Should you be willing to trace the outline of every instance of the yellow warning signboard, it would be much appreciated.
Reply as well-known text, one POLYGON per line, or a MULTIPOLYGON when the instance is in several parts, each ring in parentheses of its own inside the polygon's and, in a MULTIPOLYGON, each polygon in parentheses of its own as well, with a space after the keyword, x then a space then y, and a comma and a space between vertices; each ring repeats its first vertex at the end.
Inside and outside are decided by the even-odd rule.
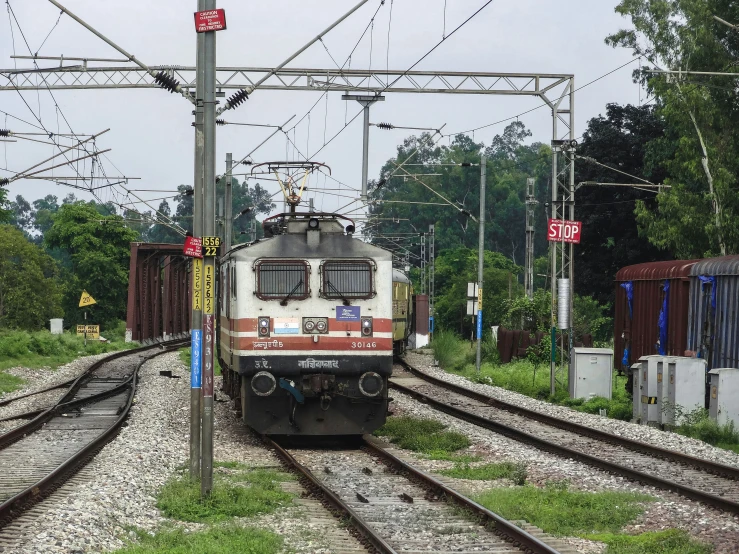
POLYGON ((194 258, 193 261, 192 275, 193 281, 193 310, 202 310, 202 284, 203 262, 202 258, 194 258))
POLYGON ((478 310, 480 310, 482 309, 483 301, 483 291, 482 287, 479 287, 478 290, 478 310))
POLYGON ((79 336, 83 336, 86 334, 88 338, 94 339, 98 339, 100 335, 99 325, 76 325, 76 334, 79 336))
POLYGON ((203 313, 206 315, 210 315, 214 314, 214 267, 212 263, 210 263, 204 266, 204 306, 203 313))
POLYGON ((96 302, 92 296, 84 290, 83 290, 79 304, 79 307, 84 307, 96 304, 96 302))

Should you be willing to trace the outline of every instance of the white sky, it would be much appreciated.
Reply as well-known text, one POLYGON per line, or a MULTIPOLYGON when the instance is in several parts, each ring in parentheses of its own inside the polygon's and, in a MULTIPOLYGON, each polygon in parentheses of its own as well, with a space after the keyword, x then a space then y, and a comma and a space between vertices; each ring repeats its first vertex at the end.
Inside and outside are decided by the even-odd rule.
MULTIPOLYGON (((617 1, 569 0, 557 3, 543 0, 496 0, 414 69, 460 71, 574 73, 578 87, 632 60, 630 51, 612 49, 603 43, 606 35, 630 24, 613 12, 617 1)), ((99 149, 111 148, 108 158, 126 175, 142 179, 130 182, 129 188, 175 190, 178 184, 192 185, 193 169, 192 105, 180 96, 154 89, 54 91, 58 104, 75 132, 88 134, 111 128, 97 143, 99 149)), ((226 9, 228 29, 217 33, 217 65, 274 67, 353 6, 354 0, 289 0, 253 1, 220 0, 218 7, 226 9)), ((62 0, 66 7, 148 65, 195 65, 194 0, 62 0)), ((442 38, 445 2, 447 33, 480 7, 485 0, 393 0, 389 52, 387 37, 391 0, 387 0, 376 17, 372 39, 372 66, 405 70, 442 38)), ((372 106, 371 121, 399 125, 437 128, 446 123, 445 132, 467 129, 509 117, 542 103, 533 97, 386 94, 386 101, 372 106)), ((44 0, 9 0, 32 50, 40 55, 120 58, 120 54, 65 15, 39 52, 38 48, 60 15, 56 7, 44 0)), ((256 91, 244 105, 221 116, 229 121, 280 124, 296 113, 295 123, 319 97, 321 93, 256 91)), ((636 62, 576 93, 576 136, 582 135, 588 119, 605 112, 607 102, 639 103, 640 91, 630 78, 636 62)), ((312 153, 322 146, 326 121, 326 137, 332 137, 359 108, 355 102, 347 107, 336 91, 312 111, 309 135, 307 120, 295 129, 297 146, 312 153)), ((335 178, 355 188, 361 186, 361 116, 314 159, 331 166, 335 178)), ((226 151, 238 160, 271 133, 271 129, 229 126, 217 128, 217 173, 224 172, 226 151)), ((323 39, 338 63, 342 64, 380 2, 371 0, 323 39)), ((20 171, 52 155, 53 146, 20 141, 0 144, 0 177, 12 176, 5 169, 20 171)), ((370 130, 369 178, 376 178, 383 163, 395 154, 396 146, 411 132, 370 130)), ((89 193, 38 180, 20 180, 8 186, 11 199, 20 194, 30 201, 50 193, 62 198, 71 191, 84 200, 93 198, 89 193)), ((50 131, 69 131, 60 116, 60 126, 49 91, 23 92, 24 98, 50 131)), ((29 53, 13 22, 14 42, 11 36, 8 18, 0 18, 0 67, 13 68, 13 44, 18 55, 29 53)), ((520 118, 533 133, 531 141, 551 141, 551 111, 545 107, 520 118)), ((319 43, 291 63, 291 67, 329 68, 336 67, 319 43)), ((34 123, 34 117, 15 91, 0 92, 0 110, 34 123)), ((286 138, 279 133, 254 155, 255 163, 286 158, 286 138)), ((370 66, 370 36, 368 32, 352 58, 352 68, 370 66)), ((315 207, 329 212, 351 200, 318 194, 315 207)), ((0 127, 23 133, 35 129, 0 114, 0 127)), ((476 133, 474 139, 487 143, 505 128, 503 123, 476 133)), ((145 192, 143 198, 158 199, 168 193, 145 192)), ((73 175, 71 168, 58 168, 55 175, 73 175)), ((115 168, 106 160, 107 175, 119 175, 115 168)), ((103 200, 113 198, 106 188, 99 192, 103 200)), ((17 60, 18 67, 31 67, 30 60, 17 60)), ((56 62, 38 61, 40 67, 49 67, 56 62)), ((276 182, 265 185, 275 193, 276 182)), ((324 185, 321 177, 312 185, 324 185)))

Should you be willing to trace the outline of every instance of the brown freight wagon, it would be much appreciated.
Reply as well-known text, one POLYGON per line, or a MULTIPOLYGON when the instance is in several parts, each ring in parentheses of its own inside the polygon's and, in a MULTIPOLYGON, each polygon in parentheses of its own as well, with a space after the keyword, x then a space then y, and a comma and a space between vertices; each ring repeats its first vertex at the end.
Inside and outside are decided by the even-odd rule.
POLYGON ((664 355, 683 356, 687 346, 689 294, 690 285, 689 278, 691 268, 698 260, 679 260, 644 263, 621 268, 616 275, 616 282, 614 332, 614 358, 616 366, 626 370, 642 356, 654 354, 659 354, 659 343, 664 342, 664 355), (665 283, 669 284, 667 295, 667 308, 666 327, 663 331, 663 341, 660 341, 660 318, 665 298, 665 283), (627 290, 623 285, 631 284, 632 297, 630 310, 627 290), (625 348, 629 348, 628 357, 624 357, 625 348))

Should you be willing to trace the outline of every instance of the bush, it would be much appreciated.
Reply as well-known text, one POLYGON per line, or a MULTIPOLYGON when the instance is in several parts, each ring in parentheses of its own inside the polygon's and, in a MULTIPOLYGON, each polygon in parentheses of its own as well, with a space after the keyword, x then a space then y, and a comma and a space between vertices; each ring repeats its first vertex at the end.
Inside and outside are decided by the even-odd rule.
POLYGON ((709 417, 708 411, 702 408, 697 409, 686 413, 681 413, 676 408, 676 419, 681 422, 675 429, 676 433, 703 441, 715 446, 720 445, 724 446, 729 445, 735 445, 739 444, 739 435, 734 426, 733 422, 724 425, 720 425, 714 420, 709 417))

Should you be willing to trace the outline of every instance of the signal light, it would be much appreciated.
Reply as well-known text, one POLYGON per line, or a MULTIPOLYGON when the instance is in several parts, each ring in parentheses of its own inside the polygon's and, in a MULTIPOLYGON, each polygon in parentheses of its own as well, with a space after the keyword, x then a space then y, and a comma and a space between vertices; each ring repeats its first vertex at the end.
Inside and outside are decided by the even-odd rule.
POLYGON ((270 317, 260 317, 258 320, 258 333, 260 337, 268 337, 270 333, 270 317))
POLYGON ((364 336, 372 336, 373 332, 373 317, 361 317, 361 334, 364 336))

